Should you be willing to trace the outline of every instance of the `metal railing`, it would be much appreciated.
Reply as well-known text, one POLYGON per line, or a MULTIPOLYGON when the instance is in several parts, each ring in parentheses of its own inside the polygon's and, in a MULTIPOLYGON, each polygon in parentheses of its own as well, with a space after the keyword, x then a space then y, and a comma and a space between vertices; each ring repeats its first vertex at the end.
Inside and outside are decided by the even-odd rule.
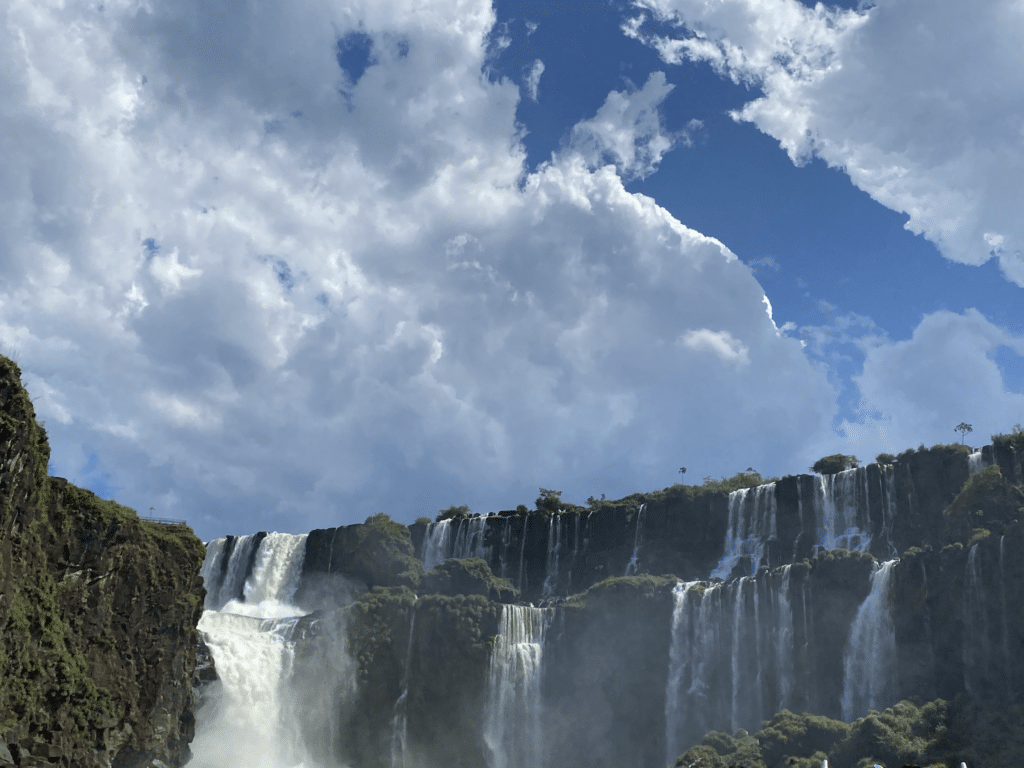
POLYGON ((150 517, 144 517, 139 519, 166 525, 186 525, 188 521, 184 520, 150 517))

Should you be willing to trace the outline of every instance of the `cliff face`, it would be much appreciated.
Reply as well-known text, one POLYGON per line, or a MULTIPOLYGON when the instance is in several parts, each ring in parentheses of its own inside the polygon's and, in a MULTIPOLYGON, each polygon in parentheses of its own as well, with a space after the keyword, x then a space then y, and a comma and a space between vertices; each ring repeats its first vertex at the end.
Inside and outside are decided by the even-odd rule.
POLYGON ((192 678, 196 663, 197 626, 204 593, 200 571, 205 548, 186 526, 165 526, 138 519, 134 512, 47 474, 49 448, 14 363, 0 357, 0 652, 0 765, 137 768, 153 765, 181 766, 187 759, 194 728, 192 678))

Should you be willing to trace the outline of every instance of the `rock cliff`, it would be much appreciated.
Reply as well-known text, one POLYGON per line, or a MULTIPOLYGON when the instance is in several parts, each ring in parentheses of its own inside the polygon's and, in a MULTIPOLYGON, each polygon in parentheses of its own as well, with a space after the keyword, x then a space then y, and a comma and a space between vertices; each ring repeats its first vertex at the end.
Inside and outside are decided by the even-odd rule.
POLYGON ((0 681, 0 766, 90 768, 142 768, 146 766, 179 766, 187 762, 194 727, 192 682, 204 590, 200 573, 204 547, 187 526, 167 526, 139 519, 133 511, 48 474, 49 447, 43 427, 37 423, 17 365, 0 356, 0 681))

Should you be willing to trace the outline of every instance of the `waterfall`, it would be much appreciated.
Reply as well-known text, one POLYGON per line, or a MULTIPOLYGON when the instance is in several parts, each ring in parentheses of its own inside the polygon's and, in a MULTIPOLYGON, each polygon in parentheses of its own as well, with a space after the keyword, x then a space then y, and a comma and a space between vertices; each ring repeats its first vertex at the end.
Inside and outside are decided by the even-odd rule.
POLYGON ((451 518, 428 524, 422 547, 422 557, 424 572, 428 573, 437 565, 447 559, 449 547, 452 520, 451 518))
POLYGON ((213 561, 207 571, 212 577, 205 602, 205 608, 218 610, 231 600, 239 600, 244 598, 244 589, 249 563, 251 559, 256 536, 251 534, 234 538, 226 566, 223 562, 226 541, 221 539, 214 542, 223 542, 214 552, 214 558, 218 560, 215 568, 213 561), (218 578, 216 572, 218 567, 224 576, 218 578), (218 548, 221 554, 218 559, 217 555, 218 548))
POLYGON ((753 575, 763 562, 766 542, 777 535, 776 526, 777 508, 776 503, 775 484, 771 483, 751 488, 740 489, 729 494, 728 505, 728 524, 723 557, 712 573, 712 578, 728 579, 737 564, 745 558, 749 559, 750 565, 749 575, 753 575))
MULTIPOLYGON (((295 644, 293 634, 300 611, 287 603, 296 590, 301 573, 305 536, 273 533, 261 540, 252 574, 244 582, 245 602, 238 600, 245 569, 252 553, 252 537, 242 537, 235 541, 224 580, 212 602, 213 590, 197 627, 213 657, 220 681, 211 702, 201 710, 193 751, 192 768, 219 768, 225 765, 244 765, 248 768, 285 768, 303 763, 306 758, 288 682, 291 675, 295 644)), ((213 578, 224 559, 224 540, 215 540, 208 549, 202 572, 213 578)))
POLYGON ((789 597, 791 565, 787 564, 771 575, 772 582, 768 586, 775 585, 774 625, 770 637, 774 638, 774 659, 777 683, 778 699, 772 711, 778 711, 789 706, 795 684, 795 642, 794 621, 792 607, 789 597))
POLYGON ((493 643, 488 684, 488 697, 484 738, 491 752, 489 768, 544 768, 545 752, 541 707, 541 678, 543 649, 546 632, 554 611, 530 606, 502 605, 501 625, 493 643))
POLYGON ((891 465, 886 465, 880 468, 883 474, 885 506, 883 512, 883 535, 888 545, 889 553, 894 557, 899 554, 892 542, 892 534, 896 513, 895 488, 895 468, 891 465))
POLYGON ((637 575, 639 566, 639 555, 643 540, 642 533, 642 523, 643 513, 645 509, 646 503, 639 505, 636 516, 636 526, 634 538, 634 546, 631 558, 625 570, 625 576, 637 575))
POLYGON ((999 548, 1000 600, 1001 631, 1002 651, 1004 662, 1003 675, 1007 688, 1006 693, 1007 701, 1013 701, 1016 697, 1013 687, 1013 676, 1011 672, 1013 665, 1013 657, 1010 650, 1009 631, 1009 621, 1007 607, 1005 573, 1005 553, 1004 549, 1005 535, 1001 535, 999 548))
POLYGON ((844 681, 842 701, 843 720, 851 721, 870 710, 881 710, 896 703, 896 647, 895 632, 891 614, 891 586, 893 569, 898 560, 890 560, 877 565, 871 576, 871 589, 855 616, 844 653, 844 681))
POLYGON ((674 765, 677 757, 689 746, 680 739, 679 729, 684 713, 684 677, 693 677, 693 656, 694 628, 690 625, 694 590, 701 582, 678 582, 673 590, 673 606, 669 666, 666 690, 665 718, 666 724, 666 765, 674 765))
POLYGON ((207 592, 203 607, 210 608, 219 603, 219 596, 223 578, 224 563, 227 538, 218 538, 205 543, 206 553, 201 570, 201 575, 207 592))
POLYGON ((969 475, 976 474, 990 464, 984 458, 983 451, 979 450, 968 454, 968 469, 969 475))
POLYGON ((989 682, 987 672, 992 659, 990 641, 988 609, 982 576, 981 550, 976 542, 969 550, 965 572, 962 609, 963 627, 963 642, 964 683, 966 691, 973 696, 981 698, 985 691, 989 682))
POLYGON ((391 751, 392 755, 391 768, 406 768, 407 740, 407 707, 408 691, 415 625, 415 606, 410 611, 409 636, 406 651, 402 682, 402 690, 395 704, 392 725, 391 751))
POLYGON ((786 567, 754 578, 744 577, 728 583, 680 582, 674 587, 665 706, 665 745, 668 764, 672 764, 681 752, 698 743, 708 730, 758 729, 765 715, 790 705, 795 685, 794 619, 789 593, 790 568, 786 567))
POLYGON ((521 592, 525 590, 526 583, 525 580, 525 552, 528 535, 528 529, 531 515, 523 515, 523 528, 521 536, 521 544, 519 560, 519 569, 517 587, 521 592))
POLYGON ((817 540, 822 549, 829 550, 841 548, 866 552, 870 543, 869 496, 867 486, 867 467, 860 467, 829 475, 818 475, 816 479, 815 510, 818 523, 817 540))
POLYGON ((546 568, 545 580, 542 589, 542 596, 547 597, 551 596, 556 589, 559 573, 559 561, 565 515, 561 511, 551 515, 548 521, 549 526, 548 533, 546 568))
POLYGON ((487 559, 487 553, 484 542, 487 520, 487 515, 471 518, 466 518, 459 521, 459 529, 456 536, 451 558, 480 558, 487 559))
POLYGON ((261 542, 256 554, 256 558, 252 571, 244 585, 244 595, 246 603, 290 603, 296 591, 301 574, 305 550, 306 534, 297 535, 277 533, 270 533, 261 542))
POLYGON ((501 518, 503 523, 503 529, 501 539, 501 548, 499 556, 500 578, 507 578, 507 566, 508 548, 511 542, 511 518, 506 516, 501 518))

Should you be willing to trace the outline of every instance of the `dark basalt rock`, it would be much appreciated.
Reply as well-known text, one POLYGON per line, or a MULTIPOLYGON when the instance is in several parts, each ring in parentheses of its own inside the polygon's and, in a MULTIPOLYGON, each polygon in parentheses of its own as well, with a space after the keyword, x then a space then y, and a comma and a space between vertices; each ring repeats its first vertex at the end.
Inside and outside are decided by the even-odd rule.
POLYGON ((0 357, 0 733, 0 761, 20 767, 43 766, 142 768, 158 760, 169 766, 182 766, 190 756, 188 745, 194 733, 192 678, 196 667, 197 625, 205 592, 200 574, 205 549, 189 528, 146 522, 128 509, 47 474, 49 448, 14 363, 0 357))

